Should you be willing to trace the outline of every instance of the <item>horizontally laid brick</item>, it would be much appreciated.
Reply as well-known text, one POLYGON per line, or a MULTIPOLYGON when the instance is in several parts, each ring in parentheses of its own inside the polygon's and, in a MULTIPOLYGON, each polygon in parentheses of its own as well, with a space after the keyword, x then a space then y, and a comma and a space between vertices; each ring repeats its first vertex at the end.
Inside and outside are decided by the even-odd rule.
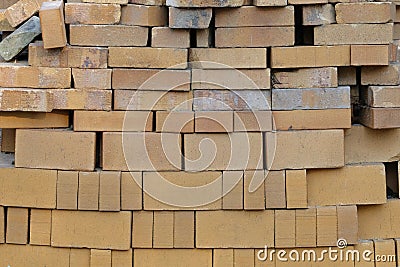
POLYGON ((43 43, 39 42, 29 44, 29 65, 39 67, 58 67, 65 68, 63 67, 84 68, 107 68, 108 58, 108 49, 99 47, 86 47, 68 46, 63 49, 44 49, 43 43))
POLYGON ((384 129, 397 128, 400 124, 399 116, 400 114, 400 108, 373 108, 363 106, 360 110, 360 123, 370 128, 375 129, 384 129))
POLYGON ((287 6, 287 0, 253 0, 253 5, 261 7, 279 6, 287 6))
POLYGON ((389 65, 389 46, 385 45, 351 45, 351 65, 355 66, 370 65, 389 65))
POLYGON ((151 113, 146 111, 108 111, 110 112, 102 111, 74 111, 74 130, 77 131, 152 131, 152 125, 153 117, 151 113))
POLYGON ((396 85, 400 84, 400 74, 399 76, 400 64, 391 64, 387 66, 373 66, 363 67, 361 70, 361 85, 396 85))
POLYGON ((322 5, 307 5, 302 7, 302 11, 303 19, 302 23, 306 26, 315 26, 320 25, 331 24, 336 22, 335 13, 335 7, 331 4, 326 4, 322 5))
POLYGON ((344 130, 306 130, 302 131, 279 131, 275 133, 266 132, 265 148, 267 161, 267 165, 271 170, 315 168, 335 168, 344 166, 344 130))
POLYGON ((270 247, 274 245, 274 211, 269 210, 267 211, 255 211, 251 212, 241 211, 200 211, 196 212, 196 248, 229 248, 233 247, 238 248, 247 248, 262 247, 266 245, 270 247), (225 230, 220 232, 221 227, 225 230))
POLYGON ((189 50, 189 59, 193 68, 216 69, 247 68, 251 69, 256 68, 267 68, 267 52, 265 48, 257 48, 253 49, 247 48, 223 48, 219 49, 215 48, 193 48, 189 50))
POLYGON ((122 7, 121 20, 121 24, 125 25, 150 26, 152 27, 157 26, 164 26, 168 24, 168 9, 163 6, 159 6, 137 5, 130 4, 122 7))
POLYGON ((185 69, 187 66, 187 57, 188 49, 158 48, 139 48, 131 47, 127 48, 121 47, 109 47, 109 67, 120 67, 143 68, 168 68, 185 69))
POLYGON ((348 24, 357 23, 383 23, 392 22, 396 15, 395 16, 396 9, 394 3, 386 2, 381 3, 377 2, 367 2, 361 3, 339 3, 335 6, 336 16, 337 23, 344 23, 348 24))
POLYGON ((233 117, 234 113, 230 111, 226 111, 212 112, 202 111, 204 112, 198 111, 200 112, 195 112, 195 132, 233 132, 233 117))
POLYGON ((272 130, 272 111, 238 111, 234 113, 234 130, 239 132, 243 131, 245 132, 249 132, 256 131, 254 132, 263 131, 261 132, 268 131, 272 130))
POLYGON ((398 93, 400 89, 400 86, 369 86, 366 94, 363 98, 363 99, 367 104, 368 106, 380 108, 395 108, 400 107, 400 97, 398 93))
POLYGON ((331 45, 364 44, 388 44, 392 42, 393 38, 393 24, 333 24, 315 27, 314 30, 314 45, 331 45))
POLYGON ((65 8, 65 23, 68 24, 116 24, 120 22, 121 14, 121 5, 111 4, 75 3, 66 3, 65 8))
POLYGON ((171 70, 167 69, 163 70, 141 69, 113 69, 112 78, 112 89, 129 89, 152 90, 163 90, 186 91, 190 90, 190 70, 171 70))
POLYGON ((1 88, 0 91, 1 95, 0 100, 0 111, 20 111, 45 112, 52 112, 53 108, 52 96, 50 92, 46 90, 18 88, 1 88))
POLYGON ((24 207, 41 208, 54 209, 56 206, 56 191, 57 171, 53 170, 27 169, 21 168, 0 168, 0 193, 0 204, 6 206, 15 206, 24 207), (18 195, 14 193, 18 191, 18 195))
POLYGON ((111 110, 112 100, 112 90, 102 90, 69 89, 58 89, 56 90, 50 90, 53 97, 53 105, 54 109, 67 110, 111 110))
POLYGON ((350 108, 350 87, 338 87, 336 88, 320 88, 298 89, 276 89, 272 90, 272 110, 284 110, 305 109, 303 110, 312 109, 329 109, 342 108, 346 109, 350 108))
POLYGON ((166 3, 168 6, 181 7, 189 8, 198 7, 239 7, 243 5, 244 1, 245 0, 229 0, 225 1, 205 0, 196 0, 188 2, 189 1, 181 0, 167 0, 166 3))
POLYGON ((172 29, 168 27, 156 27, 152 28, 152 35, 151 46, 154 47, 161 47, 182 48, 189 48, 190 46, 190 34, 189 30, 183 29, 172 29))
POLYGON ((194 133, 194 112, 190 111, 170 111, 172 112, 164 111, 158 111, 156 114, 156 132, 169 132, 190 133, 194 133))
POLYGON ((271 68, 291 68, 314 67, 344 66, 350 66, 350 46, 303 46, 301 47, 280 47, 272 48, 271 53, 271 68))
POLYGON ((192 69, 192 89, 269 89, 271 80, 270 77, 270 69, 239 69, 241 70, 233 69, 192 69))
POLYGON ((162 266, 160 265, 169 266, 173 266, 178 263, 183 265, 181 266, 191 266, 195 267, 208 266, 212 266, 212 250, 210 249, 198 250, 200 249, 138 249, 134 251, 133 262, 134 266, 162 266))
POLYGON ((338 87, 338 79, 337 68, 333 67, 327 67, 325 68, 315 68, 297 69, 289 71, 277 71, 272 73, 273 79, 273 88, 311 88, 315 87, 319 88, 324 87, 338 87))
POLYGON ((128 2, 128 0, 82 0, 83 3, 88 3, 105 4, 117 4, 126 5, 128 2))
POLYGON ((64 211, 54 210, 52 213, 52 228, 51 245, 57 247, 83 247, 105 249, 127 250, 130 246, 131 224, 131 213, 129 212, 108 213, 104 212, 76 211, 64 211))
POLYGON ((217 9, 215 15, 215 27, 237 27, 260 26, 294 26, 294 6, 281 7, 277 8, 276 7, 270 8, 260 8, 252 6, 245 6, 240 8, 231 8, 217 9))
POLYGON ((67 68, 56 68, 38 67, 34 67, 22 65, 14 65, 6 63, 0 64, 0 87, 17 87, 40 88, 69 88, 71 85, 71 70, 67 68))
POLYGON ((212 16, 212 9, 210 8, 185 9, 179 8, 169 7, 169 27, 175 29, 205 29, 209 28, 212 16))
POLYGON ((93 170, 95 166, 95 133, 81 133, 59 130, 18 130, 16 134, 16 150, 15 165, 18 167, 45 168, 51 169, 80 170, 93 170))
POLYGON ((111 89, 111 83, 112 69, 84 69, 72 68, 72 75, 74 83, 74 88, 79 89, 111 89))
POLYGON ((136 26, 114 25, 70 25, 70 45, 87 46, 146 46, 148 39, 148 29, 144 27, 136 26))
POLYGON ((169 110, 187 111, 192 110, 192 104, 193 92, 183 92, 171 91, 167 92, 159 91, 126 90, 125 90, 114 90, 114 110, 144 110, 148 111, 152 110, 156 110, 171 111, 169 110))

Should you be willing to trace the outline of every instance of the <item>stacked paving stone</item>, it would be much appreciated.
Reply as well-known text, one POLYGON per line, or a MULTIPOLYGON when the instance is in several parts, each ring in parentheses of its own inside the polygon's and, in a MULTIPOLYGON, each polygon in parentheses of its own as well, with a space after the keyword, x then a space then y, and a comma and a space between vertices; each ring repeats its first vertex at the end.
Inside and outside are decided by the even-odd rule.
POLYGON ((400 260, 400 210, 399 187, 400 135, 400 14, 395 2, 359 2, 335 0, 78 0, 72 1, 0 0, 0 56, 0 120, 1 136, 0 201, 0 266, 215 266, 312 266, 395 267, 400 260), (345 253, 354 250, 360 251, 360 260, 325 260, 315 262, 301 261, 302 253, 313 249, 318 257, 331 247, 345 253), (298 250, 300 261, 289 260, 290 250, 298 250), (371 262, 362 257, 369 249, 371 262), (287 254, 277 254, 282 248, 287 254))

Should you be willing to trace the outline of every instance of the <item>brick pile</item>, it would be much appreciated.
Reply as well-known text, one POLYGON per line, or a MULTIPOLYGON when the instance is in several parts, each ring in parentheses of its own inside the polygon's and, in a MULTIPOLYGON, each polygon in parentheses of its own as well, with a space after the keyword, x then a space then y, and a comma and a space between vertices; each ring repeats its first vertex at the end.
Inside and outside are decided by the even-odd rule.
POLYGON ((81 0, 55 1, 30 0, 0 0, 0 120, 1 136, 0 201, 0 266, 222 266, 376 266, 395 266, 400 260, 400 208, 399 189, 400 133, 400 6, 395 2, 358 2, 343 0, 81 0), (313 249, 319 257, 330 248, 343 252, 355 250, 360 251, 360 259, 331 261, 327 256, 319 262, 289 260, 289 251, 306 252, 313 249), (273 260, 260 260, 266 246, 272 252, 273 260), (362 257, 367 249, 371 252, 369 261, 362 257))

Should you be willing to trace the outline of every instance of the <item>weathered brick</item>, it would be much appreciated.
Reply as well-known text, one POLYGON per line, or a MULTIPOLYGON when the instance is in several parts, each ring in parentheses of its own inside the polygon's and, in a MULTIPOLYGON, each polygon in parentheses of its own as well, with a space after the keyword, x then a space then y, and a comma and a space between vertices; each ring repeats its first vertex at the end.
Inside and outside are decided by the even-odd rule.
POLYGON ((155 6, 162 6, 166 4, 166 0, 128 0, 129 3, 144 5, 155 6))
POLYGON ((146 131, 152 131, 152 125, 153 117, 151 113, 146 111, 107 111, 74 111, 74 130, 77 131, 146 131))
POLYGON ((335 5, 336 17, 337 23, 344 23, 348 24, 357 23, 385 23, 394 21, 396 10, 395 5, 389 2, 385 2, 381 3, 377 2, 361 2, 359 3, 339 3, 335 5))
POLYGON ((53 110, 53 106, 51 94, 45 90, 29 89, 5 88, 1 88, 0 91, 1 96, 0 99, 0 111, 21 111, 46 112, 50 112, 53 110))
POLYGON ((22 65, 14 65, 6 63, 0 64, 0 87, 17 87, 40 88, 69 88, 71 85, 71 70, 67 68, 57 68, 37 67, 33 67, 22 65))
POLYGON ((179 7, 193 8, 196 7, 238 7, 243 5, 244 1, 245 0, 227 0, 223 1, 207 0, 196 0, 188 2, 189 1, 181 0, 167 0, 166 3, 168 6, 179 7))
POLYGON ((262 27, 271 26, 294 26, 294 7, 290 6, 278 8, 260 8, 252 6, 246 6, 239 8, 231 8, 217 9, 215 15, 215 27, 248 27, 257 26, 257 27, 264 26, 262 27))
POLYGON ((209 29, 200 29, 196 30, 196 47, 199 48, 206 48, 211 47, 212 41, 212 37, 213 37, 209 29))
POLYGON ((5 32, 10 31, 14 31, 15 29, 15 28, 11 26, 7 19, 5 15, 5 11, 4 9, 0 9, 0 30, 5 32))
POLYGON ((52 213, 52 228, 51 245, 57 247, 83 247, 103 249, 128 250, 130 246, 131 222, 131 213, 129 212, 108 213, 104 212, 76 211, 64 211, 54 210, 52 213))
POLYGON ((112 89, 127 89, 150 90, 162 90, 185 91, 189 91, 191 82, 190 77, 190 71, 186 70, 168 70, 170 69, 163 70, 141 69, 113 69, 112 78, 112 89))
POLYGON ((389 46, 385 45, 351 45, 351 65, 355 66, 370 65, 389 65, 389 46))
POLYGON ((185 69, 187 66, 187 49, 161 48, 139 48, 131 47, 127 48, 121 47, 109 47, 109 67, 121 67, 144 68, 168 68, 185 69))
POLYGON ((51 90, 53 97, 53 103, 54 109, 67 110, 111 110, 112 98, 112 90, 90 90, 80 89, 82 90, 74 89, 58 89, 56 90, 51 90))
POLYGON ((319 130, 310 131, 306 130, 304 131, 285 131, 273 133, 267 133, 266 136, 265 148, 267 161, 267 167, 272 170, 291 169, 331 168, 344 167, 344 149, 343 130, 319 130))
POLYGON ((374 66, 366 67, 361 68, 361 85, 396 85, 400 84, 400 64, 391 64, 387 66, 382 66, 372 67, 374 66))
POLYGON ((18 167, 40 168, 74 170, 93 170, 95 166, 95 133, 80 133, 68 131, 56 130, 22 130, 17 130, 16 137, 16 152, 15 165, 18 167))
POLYGON ((126 5, 128 2, 128 0, 82 0, 83 3, 88 3, 105 4, 117 4, 126 5))
POLYGON ((265 48, 257 48, 253 49, 247 48, 219 48, 221 49, 213 48, 192 48, 189 52, 189 59, 193 68, 216 69, 247 68, 251 69, 256 68, 267 68, 267 52, 265 48))
POLYGON ((161 110, 168 111, 172 110, 187 111, 192 109, 192 92, 169 92, 155 91, 115 90, 114 93, 114 109, 117 110, 161 110))
POLYGON ((380 108, 399 108, 400 106, 400 97, 398 93, 400 89, 400 86, 369 86, 367 91, 365 95, 362 96, 364 101, 365 101, 368 106, 380 108))
POLYGON ((287 110, 302 109, 306 110, 311 109, 343 109, 350 109, 350 87, 338 87, 336 88, 321 88, 299 89, 276 89, 272 90, 272 110, 287 110))
POLYGON ((87 46, 146 46, 148 38, 148 29, 144 27, 135 26, 115 25, 70 25, 70 45, 87 46))
POLYGON ((323 5, 309 5, 303 6, 302 11, 303 19, 302 23, 306 26, 315 26, 335 23, 336 22, 335 13, 335 7, 331 4, 325 4, 323 5))
POLYGON ((133 5, 129 4, 122 7, 121 20, 121 24, 126 25, 150 26, 154 27, 155 26, 164 26, 168 24, 168 8, 161 6, 148 6, 146 2, 146 5, 133 5))
POLYGON ((290 71, 277 71, 272 73, 273 79, 273 88, 311 88, 318 87, 316 88, 329 87, 337 87, 338 85, 337 68, 331 67, 325 68, 316 68, 298 69, 290 71))
POLYGON ((212 9, 210 8, 185 9, 179 8, 169 7, 169 27, 177 29, 207 29, 210 24, 212 16, 212 9))
POLYGON ((393 38, 393 24, 334 24, 319 26, 314 28, 314 45, 345 45, 350 44, 354 45, 359 44, 388 44, 392 42, 393 38))
POLYGON ((357 85, 357 78, 356 67, 338 67, 338 82, 339 86, 352 85, 357 85))
POLYGON ((272 48, 271 53, 271 68, 291 68, 314 67, 344 66, 350 66, 350 46, 304 46, 302 47, 280 47, 272 48))
POLYGON ((293 46, 295 41, 294 27, 243 27, 241 28, 220 28, 216 29, 215 34, 215 47, 259 47, 282 46, 293 46))
POLYGON ((274 245, 274 211, 255 211, 251 212, 243 211, 200 211, 196 213, 196 248, 229 248, 233 247, 238 248, 248 248, 263 247, 266 245, 270 247, 274 245), (221 227, 225 230, 220 232, 221 227))
POLYGON ((327 4, 328 2, 328 0, 288 0, 288 4, 291 5, 308 5, 323 4, 327 4))
POLYGON ((181 168, 181 163, 180 146, 179 142, 180 138, 179 134, 165 133, 166 134, 154 133, 103 133, 103 170, 120 170, 141 171, 146 170, 150 171, 155 170, 175 170, 181 168))
POLYGON ((360 114, 360 123, 370 128, 375 129, 381 129, 400 128, 400 122, 399 118, 400 112, 400 108, 381 108, 361 107, 360 114))
POLYGON ((152 28, 152 37, 151 46, 154 47, 160 47, 181 48, 189 48, 190 46, 190 34, 189 30, 181 29, 172 29, 168 27, 156 27, 152 28))
POLYGON ((67 39, 65 26, 64 21, 64 1, 53 1, 51 2, 44 2, 41 7, 39 12, 43 43, 45 49, 54 48, 65 47, 67 43, 67 39))
POLYGON ((79 89, 111 89, 111 81, 112 69, 84 69, 72 68, 72 74, 74 82, 74 88, 79 89))
POLYGON ((253 0, 253 5, 261 7, 279 6, 287 6, 287 0, 253 0))
POLYGON ((121 14, 121 6, 116 4, 110 4, 76 3, 66 3, 65 8, 65 23, 70 24, 116 24, 120 22, 121 14))
POLYGON ((41 4, 45 1, 43 0, 21 0, 7 8, 5 14, 7 18, 7 19, 12 27, 16 27, 17 26, 23 22, 28 19, 38 11, 39 11, 41 4))

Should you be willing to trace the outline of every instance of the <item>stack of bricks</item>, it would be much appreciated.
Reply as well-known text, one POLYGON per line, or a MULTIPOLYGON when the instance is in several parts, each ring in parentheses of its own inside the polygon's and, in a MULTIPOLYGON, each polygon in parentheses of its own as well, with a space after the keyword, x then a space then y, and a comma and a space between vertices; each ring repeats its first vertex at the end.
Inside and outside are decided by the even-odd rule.
POLYGON ((77 0, 70 1, 0 0, 1 61, 0 66, 0 126, 2 130, 0 176, 0 266, 135 266, 274 266, 312 266, 395 267, 400 260, 400 201, 399 197, 400 125, 400 5, 395 2, 357 2, 342 0, 77 0), (329 248, 345 254, 359 251, 359 258, 328 258, 329 248), (316 258, 304 259, 311 251, 315 252, 316 258))

